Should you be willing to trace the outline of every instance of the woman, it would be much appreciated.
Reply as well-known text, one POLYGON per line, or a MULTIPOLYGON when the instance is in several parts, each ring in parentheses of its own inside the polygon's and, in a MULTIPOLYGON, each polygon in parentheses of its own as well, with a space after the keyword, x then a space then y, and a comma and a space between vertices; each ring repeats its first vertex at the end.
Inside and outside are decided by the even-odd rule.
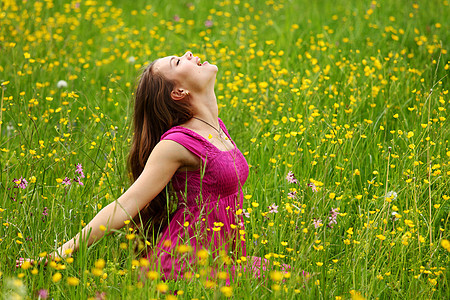
POLYGON ((64 257, 77 250, 81 240, 90 245, 106 233, 99 228, 106 225, 108 231, 123 227, 126 220, 132 219, 143 228, 154 244, 148 255, 155 269, 159 267, 165 278, 178 278, 191 268, 198 260, 207 256, 217 261, 228 263, 235 261, 246 255, 242 216, 239 211, 243 200, 242 187, 248 177, 248 166, 243 156, 229 136, 224 124, 218 117, 218 108, 214 88, 218 67, 201 60, 188 51, 182 57, 172 56, 159 59, 150 64, 142 74, 135 95, 134 126, 134 137, 129 158, 129 163, 134 182, 124 194, 101 210, 78 235, 61 246, 52 256, 64 257), (168 221, 172 200, 177 202, 177 208, 168 221))

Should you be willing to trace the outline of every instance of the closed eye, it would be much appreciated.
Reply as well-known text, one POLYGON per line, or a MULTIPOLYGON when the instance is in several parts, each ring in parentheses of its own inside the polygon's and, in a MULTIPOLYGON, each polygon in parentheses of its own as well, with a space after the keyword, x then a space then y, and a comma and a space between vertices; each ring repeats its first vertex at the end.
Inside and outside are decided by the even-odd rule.
POLYGON ((180 59, 178 59, 176 63, 177 67, 179 65, 180 61, 180 59))

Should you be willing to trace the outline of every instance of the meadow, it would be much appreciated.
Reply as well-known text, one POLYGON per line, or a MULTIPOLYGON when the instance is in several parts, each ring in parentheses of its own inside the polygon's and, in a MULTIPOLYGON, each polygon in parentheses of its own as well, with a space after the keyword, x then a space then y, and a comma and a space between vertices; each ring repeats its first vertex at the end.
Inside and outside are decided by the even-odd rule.
MULTIPOLYGON (((123 1, 2 0, 0 4, 0 292, 4 299, 191 299, 448 299, 450 294, 450 214, 449 79, 450 1, 353 1, 257 0, 123 1), (52 261, 45 267, 26 263, 16 269, 16 258, 42 258, 79 231, 100 209, 121 195, 131 184, 126 164, 131 138, 131 119, 133 92, 142 67, 158 57, 183 54, 188 50, 219 67, 216 88, 220 116, 251 167, 245 187, 244 213, 247 254, 267 258, 275 267, 261 281, 242 271, 229 286, 223 273, 212 279, 202 270, 188 274, 185 280, 163 281, 157 271, 149 271, 145 281, 138 280, 140 270, 149 264, 134 251, 142 241, 129 225, 74 254, 70 259, 52 261), (278 266, 288 263, 292 268, 286 274, 278 266)), ((236 263, 245 264, 245 256, 236 263)))

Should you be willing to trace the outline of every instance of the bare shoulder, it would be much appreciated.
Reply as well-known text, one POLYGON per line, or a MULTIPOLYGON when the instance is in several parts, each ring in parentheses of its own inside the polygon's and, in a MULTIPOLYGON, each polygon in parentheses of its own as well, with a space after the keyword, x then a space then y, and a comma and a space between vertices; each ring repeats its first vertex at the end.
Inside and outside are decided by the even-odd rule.
POLYGON ((156 145, 151 154, 148 161, 170 161, 179 164, 179 170, 195 170, 199 168, 200 164, 200 159, 195 155, 180 144, 174 141, 170 140, 162 140, 156 145))

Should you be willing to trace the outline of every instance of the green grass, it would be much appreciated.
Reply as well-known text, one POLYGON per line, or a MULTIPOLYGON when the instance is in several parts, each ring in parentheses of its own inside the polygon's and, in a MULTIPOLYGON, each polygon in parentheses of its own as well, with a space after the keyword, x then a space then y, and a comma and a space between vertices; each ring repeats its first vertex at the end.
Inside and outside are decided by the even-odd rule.
POLYGON ((363 298, 442 299, 449 295, 449 250, 443 241, 449 239, 450 194, 449 189, 449 51, 450 28, 445 16, 450 14, 449 2, 373 1, 205 1, 163 1, 149 5, 142 1, 49 1, 0 1, 0 74, 1 92, 0 139, 0 291, 7 300, 15 294, 36 299, 38 290, 45 289, 55 299, 100 297, 103 291, 108 299, 167 298, 176 290, 184 292, 177 298, 226 298, 225 280, 215 279, 208 283, 200 271, 193 280, 167 281, 169 292, 163 295, 159 279, 138 282, 139 263, 125 229, 101 239, 96 245, 76 253, 72 262, 62 261, 46 268, 14 269, 18 257, 36 257, 43 252, 49 252, 74 235, 103 207, 118 197, 130 185, 126 164, 131 136, 132 93, 142 66, 161 56, 180 55, 187 50, 219 66, 216 88, 221 118, 250 165, 250 174, 245 187, 246 199, 243 207, 252 211, 246 219, 247 255, 270 257, 271 262, 290 264, 293 269, 288 278, 278 282, 275 274, 267 274, 267 280, 257 280, 245 273, 231 285, 233 298, 363 298), (74 178, 77 163, 82 163, 85 172, 84 185, 62 186, 64 177, 74 178), (331 208, 340 212, 333 227, 327 226, 331 208), (22 177, 29 181, 25 189, 16 188, 13 180, 22 177), (290 170, 294 173, 300 184, 289 184, 285 178, 290 170), (279 206, 277 214, 266 214, 272 202, 279 206), (304 270, 313 275, 306 282, 300 273, 304 270), (59 79, 69 82, 66 88, 57 88, 59 79), (322 219, 323 226, 314 228, 313 219, 322 219), (79 278, 78 284, 70 285, 66 279, 79 278), (316 193, 307 185, 312 182, 319 188, 316 193), (391 191, 397 192, 394 200, 385 196, 391 191), (214 21, 211 27, 204 26, 207 19, 214 21), (106 261, 104 268, 96 261, 101 258, 106 261), (293 199, 287 194, 295 190, 297 196, 293 199))

